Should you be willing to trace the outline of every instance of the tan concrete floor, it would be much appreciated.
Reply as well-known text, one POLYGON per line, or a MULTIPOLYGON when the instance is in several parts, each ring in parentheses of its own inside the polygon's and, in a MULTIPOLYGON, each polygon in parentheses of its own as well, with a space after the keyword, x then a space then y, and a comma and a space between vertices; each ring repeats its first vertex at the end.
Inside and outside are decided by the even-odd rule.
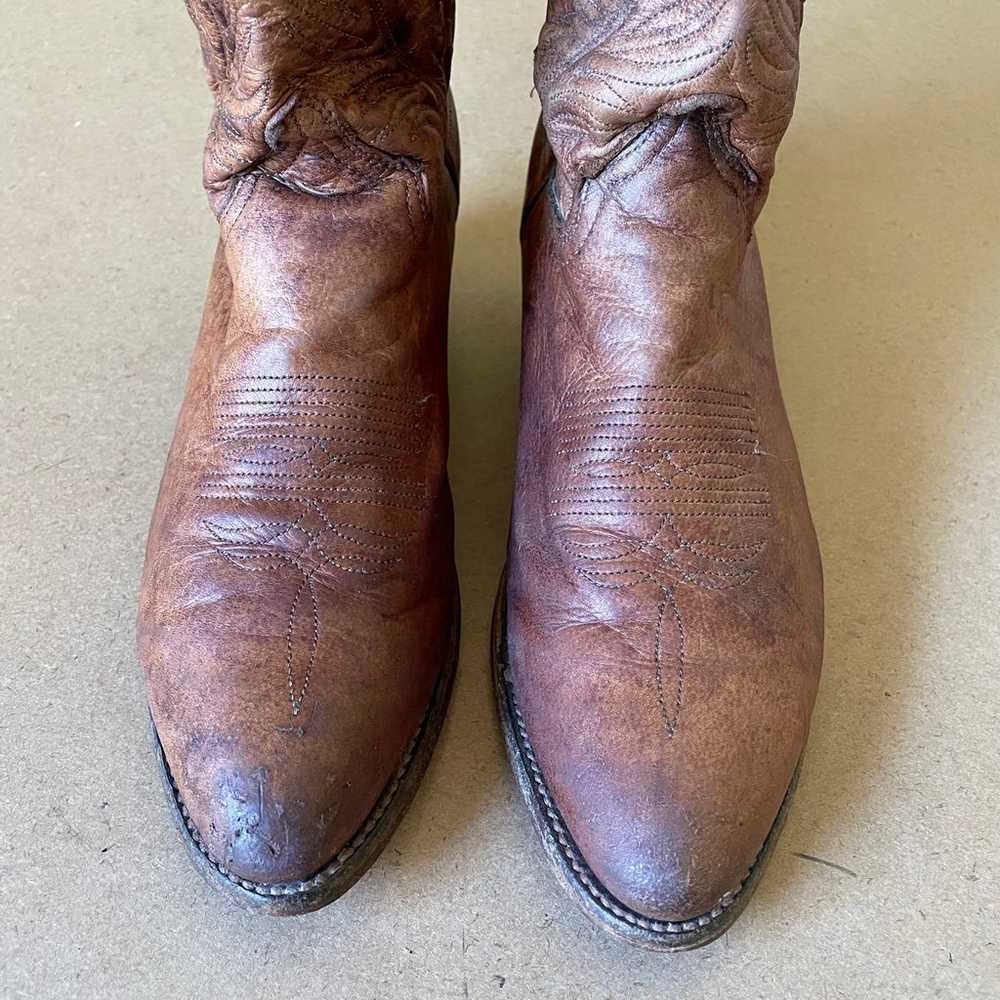
POLYGON ((1000 6, 978 0, 808 4, 799 103, 761 228, 782 375, 826 559, 829 652, 803 782, 777 855, 751 907, 725 938, 704 951, 667 958, 624 948, 588 925, 543 866, 501 751, 488 682, 486 625, 504 546, 513 443, 519 330, 517 224, 523 170, 537 106, 530 93, 531 52, 543 12, 541 0, 461 0, 455 83, 464 131, 464 188, 452 307, 453 475, 466 626, 457 692, 441 746, 417 802, 381 861, 346 898, 319 914, 287 922, 250 918, 215 896, 194 873, 169 821, 146 743, 143 690, 131 633, 143 541, 201 307, 215 227, 199 187, 200 150, 210 104, 182 3, 45 1, 6 11, 0 80, 4 101, 0 303, 2 329, 0 539, 0 997, 316 997, 356 1000, 622 998, 993 998, 1000 997, 1000 772, 998 363, 1000 6))

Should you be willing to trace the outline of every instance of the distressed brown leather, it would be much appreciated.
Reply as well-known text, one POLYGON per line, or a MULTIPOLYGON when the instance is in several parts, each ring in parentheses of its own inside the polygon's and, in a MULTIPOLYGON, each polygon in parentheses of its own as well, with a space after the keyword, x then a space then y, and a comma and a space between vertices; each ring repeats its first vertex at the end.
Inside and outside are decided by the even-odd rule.
POLYGON ((221 230, 198 344, 149 535, 138 631, 153 718, 172 776, 209 857, 234 876, 267 886, 310 877, 358 833, 417 732, 451 650, 456 601, 452 509, 447 479, 446 320, 456 194, 457 140, 447 92, 453 19, 450 3, 433 0, 190 0, 189 9, 200 34, 216 108, 205 153, 205 181, 221 230))
POLYGON ((799 0, 552 0, 536 57, 536 84, 544 109, 530 172, 523 234, 525 299, 522 403, 508 576, 508 648, 513 693, 545 784, 585 864, 614 904, 647 919, 684 922, 716 914, 733 900, 768 835, 804 746, 821 665, 823 618, 819 553, 776 374, 761 266, 753 229, 773 171, 775 150, 791 115, 798 68, 799 0))

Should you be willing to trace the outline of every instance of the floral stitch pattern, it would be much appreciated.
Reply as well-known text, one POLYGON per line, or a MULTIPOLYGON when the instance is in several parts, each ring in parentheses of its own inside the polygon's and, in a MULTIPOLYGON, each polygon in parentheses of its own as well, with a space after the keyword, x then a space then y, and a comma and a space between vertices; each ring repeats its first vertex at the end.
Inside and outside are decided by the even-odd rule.
POLYGON ((238 376, 225 380, 218 395, 214 445, 218 458, 215 470, 202 479, 200 499, 214 511, 200 521, 208 540, 219 555, 243 571, 287 578, 291 596, 284 645, 284 672, 292 716, 299 715, 312 681, 323 628, 321 589, 334 593, 345 575, 375 577, 401 561, 417 518, 428 505, 427 490, 419 471, 424 446, 418 418, 426 402, 390 383, 328 375, 305 374, 278 376, 238 376), (367 523, 372 508, 379 510, 378 525, 367 523))
POLYGON ((739 390, 679 384, 659 385, 606 383, 569 391, 563 398, 555 448, 568 464, 568 474, 547 489, 547 515, 554 520, 555 533, 575 572, 593 586, 612 591, 648 587, 656 601, 651 654, 656 702, 665 735, 669 738, 677 731, 682 707, 689 640, 676 592, 681 586, 717 592, 745 584, 756 571, 768 537, 771 517, 770 495, 760 464, 758 432, 751 395, 739 390))

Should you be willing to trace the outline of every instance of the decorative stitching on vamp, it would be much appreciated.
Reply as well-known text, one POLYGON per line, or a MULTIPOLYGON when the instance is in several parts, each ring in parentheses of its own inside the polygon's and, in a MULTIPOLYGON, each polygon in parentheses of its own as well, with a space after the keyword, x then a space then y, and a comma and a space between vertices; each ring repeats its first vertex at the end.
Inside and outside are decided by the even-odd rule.
POLYGON ((617 383, 603 380, 573 385, 564 393, 553 433, 553 449, 566 463, 547 486, 546 516, 554 522, 555 535, 577 575, 599 589, 623 591, 641 585, 654 592, 655 618, 648 624, 653 636, 651 655, 658 706, 666 739, 672 738, 680 725, 685 683, 687 637, 677 587, 686 586, 709 592, 744 585, 757 571, 773 518, 752 395, 745 390, 700 384, 617 383), (718 547, 731 554, 721 558, 712 551, 718 547), (598 545, 609 534, 608 546, 598 545), (727 456, 721 464, 714 456, 727 456))
POLYGON ((214 460, 201 480, 198 498, 211 513, 200 520, 208 541, 219 555, 241 570, 267 573, 290 588, 283 667, 291 715, 298 716, 313 682, 329 605, 320 592, 336 588, 340 573, 375 577, 401 562, 419 515, 429 507, 429 492, 421 463, 428 444, 421 419, 427 401, 408 388, 380 380, 335 374, 308 372, 277 375, 235 375, 222 378, 215 411, 214 460), (360 523, 346 513, 360 507, 394 511, 390 532, 360 523))

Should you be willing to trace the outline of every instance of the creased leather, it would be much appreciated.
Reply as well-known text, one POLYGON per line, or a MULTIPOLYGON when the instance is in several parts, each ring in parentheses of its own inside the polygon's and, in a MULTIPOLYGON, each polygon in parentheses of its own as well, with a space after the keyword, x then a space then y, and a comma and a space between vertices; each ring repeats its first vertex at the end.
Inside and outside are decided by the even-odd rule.
POLYGON ((680 117, 701 114, 710 146, 722 169, 758 189, 758 209, 773 171, 775 151, 791 117, 798 74, 798 40, 802 16, 802 0, 598 0, 587 4, 565 0, 552 0, 536 53, 535 84, 542 101, 544 128, 561 167, 572 175, 595 177, 649 124, 662 116, 680 117))
POLYGON ((189 12, 199 32, 206 71, 217 102, 205 150, 204 179, 218 213, 224 208, 235 178, 258 171, 296 190, 323 196, 370 190, 396 171, 416 170, 420 162, 440 156, 448 112, 447 81, 450 68, 452 5, 438 0, 422 0, 418 3, 310 0, 292 4, 283 0, 187 0, 189 12))
POLYGON ((595 4, 552 2, 536 60, 543 117, 530 168, 524 227, 524 329, 521 416, 508 568, 507 640, 514 695, 546 785, 581 855, 609 895, 641 917, 682 922, 712 913, 733 898, 766 839, 805 743, 822 659, 823 615, 820 559, 776 373, 760 260, 752 226, 792 104, 799 4, 745 0, 721 2, 595 4), (706 107, 730 128, 726 141, 744 155, 758 181, 736 178, 719 155, 706 107), (757 81, 746 58, 747 44, 785 72, 757 81), (569 198, 558 190, 574 171, 569 198))
POLYGON ((446 96, 452 18, 443 4, 414 4, 314 2, 218 3, 192 2, 219 108, 211 130, 206 181, 220 215, 220 237, 199 339, 149 535, 138 625, 139 655, 147 676, 151 713, 180 796, 211 858, 236 877, 269 885, 307 878, 326 865, 361 828, 414 738, 451 651, 456 600, 451 502, 446 471, 448 429, 446 334, 450 264, 457 196, 445 149, 457 149, 446 96))

